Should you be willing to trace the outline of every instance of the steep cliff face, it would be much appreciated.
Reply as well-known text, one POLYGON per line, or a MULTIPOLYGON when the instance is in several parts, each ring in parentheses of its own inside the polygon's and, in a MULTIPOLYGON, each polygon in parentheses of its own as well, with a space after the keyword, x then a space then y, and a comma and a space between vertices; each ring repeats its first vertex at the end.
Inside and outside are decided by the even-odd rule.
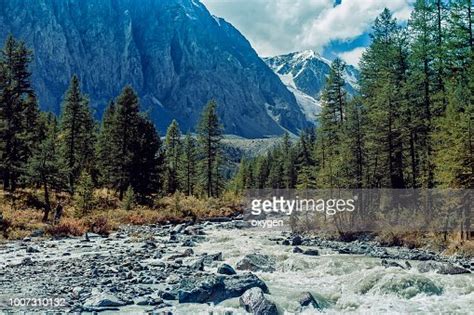
POLYGON ((285 129, 295 132, 306 126, 307 122, 293 95, 265 63, 261 60, 245 38, 231 25, 223 20, 212 16, 198 0, 3 0, 0 9, 0 40, 4 39, 9 33, 24 40, 34 50, 33 79, 42 107, 57 112, 71 76, 75 73, 80 77, 84 90, 89 96, 99 118, 107 102, 118 94, 124 85, 131 84, 140 95, 143 109, 147 111, 160 130, 164 130, 171 119, 176 118, 186 132, 197 123, 202 107, 212 98, 219 102, 219 112, 226 132, 250 138, 281 134, 285 129))

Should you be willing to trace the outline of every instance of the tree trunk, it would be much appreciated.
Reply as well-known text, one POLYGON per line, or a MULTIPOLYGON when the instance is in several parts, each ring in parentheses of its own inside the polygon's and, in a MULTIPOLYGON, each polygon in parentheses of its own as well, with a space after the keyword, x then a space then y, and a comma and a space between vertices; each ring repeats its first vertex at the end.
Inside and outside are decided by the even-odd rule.
POLYGON ((43 183, 45 198, 45 207, 44 211, 43 222, 47 222, 48 220, 49 214, 51 210, 48 185, 46 178, 43 175, 43 183))

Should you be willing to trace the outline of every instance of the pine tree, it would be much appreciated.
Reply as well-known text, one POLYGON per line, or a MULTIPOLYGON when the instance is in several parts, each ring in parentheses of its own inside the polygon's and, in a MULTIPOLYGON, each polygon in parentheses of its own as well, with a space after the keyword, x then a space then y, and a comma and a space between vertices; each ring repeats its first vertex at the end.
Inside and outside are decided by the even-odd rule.
POLYGON ((341 60, 337 59, 332 63, 328 83, 322 93, 323 108, 318 120, 319 124, 317 131, 318 145, 316 151, 319 166, 318 170, 317 179, 318 186, 322 188, 333 187, 341 187, 343 180, 341 171, 344 166, 342 160, 341 148, 343 137, 343 126, 346 120, 347 95, 344 89, 345 82, 343 76, 345 65, 341 60))
POLYGON ((134 150, 135 150, 138 136, 138 127, 140 119, 139 114, 139 103, 138 98, 135 92, 130 86, 126 86, 117 99, 114 118, 111 127, 111 138, 109 139, 112 147, 110 152, 112 165, 110 164, 111 172, 109 180, 111 185, 118 190, 120 200, 122 200, 125 191, 130 185, 131 179, 133 172, 134 150))
POLYGON ((470 73, 468 82, 464 82, 462 77, 454 78, 448 85, 448 103, 445 114, 437 120, 437 128, 432 137, 435 144, 434 164, 435 166, 435 177, 438 185, 445 188, 470 188, 474 187, 474 134, 473 130, 474 112, 474 65, 472 65, 466 70, 470 73))
POLYGON ((372 43, 363 55, 361 62, 361 91, 364 103, 367 108, 368 128, 367 132, 368 146, 368 161, 371 187, 405 188, 405 184, 403 152, 403 140, 401 112, 405 100, 403 90, 406 84, 407 66, 407 50, 406 33, 402 31, 389 10, 385 9, 375 21, 372 37, 372 43))
POLYGON ((188 196, 193 195, 195 191, 197 170, 196 168, 197 160, 197 144, 195 140, 189 132, 184 139, 183 148, 180 160, 181 165, 179 178, 182 184, 183 190, 188 196))
POLYGON ((32 53, 26 47, 24 43, 16 40, 10 35, 7 39, 4 47, 0 52, 0 169, 2 174, 4 189, 14 191, 18 183, 19 178, 24 172, 25 166, 32 153, 35 146, 38 142, 36 136, 37 120, 39 116, 39 112, 34 93, 31 87, 29 65, 32 60, 32 53))
POLYGON ((216 197, 217 193, 218 187, 215 187, 216 181, 216 174, 220 173, 221 169, 220 168, 218 156, 221 150, 222 130, 217 113, 217 103, 214 101, 210 101, 204 109, 198 127, 198 131, 199 135, 198 138, 200 158, 202 158, 201 172, 201 180, 208 197, 216 197))
POLYGON ((114 143, 111 141, 115 138, 113 132, 115 131, 114 126, 115 113, 116 109, 113 101, 111 101, 105 111, 102 120, 100 131, 98 135, 97 143, 95 151, 96 153, 96 162, 99 173, 99 178, 98 182, 106 187, 111 188, 110 184, 112 180, 114 170, 115 156, 111 153, 114 153, 114 143))
POLYGON ((52 189, 60 190, 65 184, 66 175, 64 172, 65 167, 62 165, 62 161, 59 157, 59 150, 58 145, 59 131, 58 124, 55 117, 51 114, 43 119, 44 121, 45 135, 36 149, 33 155, 28 161, 26 177, 31 184, 39 185, 43 188, 44 192, 45 207, 44 212, 43 221, 47 221, 51 210, 50 194, 52 189))
POLYGON ((178 124, 176 120, 173 120, 167 131, 165 143, 166 182, 167 193, 172 194, 179 190, 179 182, 180 158, 182 153, 181 136, 181 132, 178 124))
POLYGON ((160 189, 161 185, 159 174, 162 164, 161 141, 153 124, 139 113, 139 100, 135 92, 130 86, 126 86, 114 104, 110 106, 103 119, 98 151, 99 156, 109 155, 101 161, 102 179, 105 185, 114 188, 118 191, 120 200, 122 200, 126 190, 130 186, 139 198, 144 198, 160 189))
POLYGON ((86 97, 82 94, 78 77, 74 75, 71 80, 70 86, 65 97, 60 120, 60 148, 61 156, 64 160, 67 166, 69 189, 70 193, 74 195, 75 185, 77 180, 83 171, 91 172, 93 167, 94 155, 95 135, 94 131, 95 125, 89 107, 89 103, 86 97))
POLYGON ((138 201, 142 201, 152 194, 158 192, 162 187, 162 180, 159 174, 163 171, 164 158, 162 152, 162 142, 154 125, 148 118, 140 115, 138 125, 137 143, 133 153, 132 171, 130 180, 130 184, 133 189, 138 201))

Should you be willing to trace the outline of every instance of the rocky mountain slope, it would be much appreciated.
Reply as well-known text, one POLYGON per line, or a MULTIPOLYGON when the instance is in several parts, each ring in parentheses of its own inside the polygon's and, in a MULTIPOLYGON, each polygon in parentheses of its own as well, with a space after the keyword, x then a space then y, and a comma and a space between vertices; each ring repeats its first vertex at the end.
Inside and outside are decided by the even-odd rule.
MULTIPOLYGON (((309 121, 314 121, 321 108, 320 97, 330 71, 331 62, 312 50, 308 50, 264 59, 267 64, 279 75, 281 79, 294 94, 301 108, 309 121)), ((351 96, 357 93, 359 73, 357 69, 351 65, 347 65, 345 76, 346 84, 345 88, 351 96)))
POLYGON ((218 101, 220 114, 226 133, 252 138, 281 134, 286 130, 296 133, 308 124, 294 96, 258 56, 249 43, 234 27, 222 19, 212 16, 199 0, 61 0, 3 0, 0 9, 0 40, 4 40, 9 33, 24 40, 34 51, 33 80, 42 108, 59 112, 61 100, 71 76, 76 72, 82 81, 84 91, 88 94, 99 119, 107 102, 118 94, 125 84, 130 84, 137 90, 143 105, 162 133, 172 118, 177 118, 185 132, 197 123, 202 107, 212 98, 218 101))

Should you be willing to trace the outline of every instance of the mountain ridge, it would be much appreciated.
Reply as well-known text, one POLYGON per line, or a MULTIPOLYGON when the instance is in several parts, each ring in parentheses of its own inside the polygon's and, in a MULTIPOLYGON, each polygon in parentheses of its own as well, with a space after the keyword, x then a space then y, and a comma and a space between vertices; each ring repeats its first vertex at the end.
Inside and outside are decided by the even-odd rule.
POLYGON ((216 99, 219 105, 219 113, 226 133, 252 138, 279 135, 286 131, 296 133, 308 125, 305 117, 298 105, 294 96, 260 58, 242 34, 224 19, 212 16, 202 3, 194 0, 141 1, 123 0, 4 0, 0 15, 0 40, 4 40, 9 33, 25 41, 34 52, 33 73, 33 85, 38 94, 41 107, 58 113, 63 95, 73 74, 77 74, 81 80, 83 89, 90 97, 91 105, 99 118, 109 100, 117 96, 126 84, 132 85, 142 100, 142 109, 147 112, 162 133, 172 119, 176 118, 184 131, 192 130, 199 119, 202 108, 211 99, 216 99))

